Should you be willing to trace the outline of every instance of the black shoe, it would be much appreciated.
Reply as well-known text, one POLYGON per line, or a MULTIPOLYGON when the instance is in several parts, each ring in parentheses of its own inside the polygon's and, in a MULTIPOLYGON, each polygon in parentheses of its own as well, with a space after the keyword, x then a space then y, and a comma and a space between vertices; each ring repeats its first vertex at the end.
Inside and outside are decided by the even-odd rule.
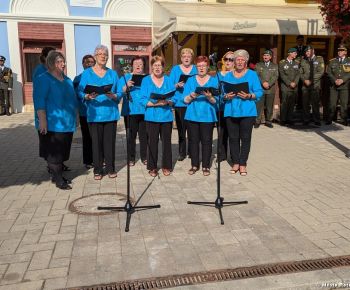
POLYGON ((73 188, 66 182, 64 181, 60 183, 56 183, 56 187, 62 190, 70 190, 73 188))
POLYGON ((88 169, 90 169, 94 167, 92 164, 85 164, 85 168, 88 169))
POLYGON ((317 121, 316 122, 315 120, 314 125, 320 127, 321 126, 321 122, 317 121))
POLYGON ((286 126, 287 125, 286 122, 282 121, 280 121, 280 126, 286 126))
POLYGON ((0 112, 0 116, 6 115, 5 111, 4 113, 3 111, 1 114, 0 112))
POLYGON ((326 120, 325 125, 331 125, 332 123, 332 121, 327 121, 326 120))
POLYGON ((259 128, 260 127, 260 123, 255 123, 254 126, 254 128, 259 128))
POLYGON ((9 112, 6 113, 7 116, 11 116, 11 113, 9 112))
POLYGON ((177 160, 180 161, 182 161, 187 157, 183 156, 179 156, 177 160))
POLYGON ((71 169, 69 167, 62 163, 62 170, 65 171, 71 171, 71 169))
POLYGON ((266 122, 265 125, 266 127, 273 128, 273 124, 270 122, 266 122))
MULTIPOLYGON (((63 181, 68 184, 72 184, 72 181, 68 179, 67 179, 64 177, 62 177, 63 181)), ((54 177, 52 177, 51 180, 52 183, 55 183, 56 181, 54 177)))
POLYGON ((290 126, 294 126, 295 125, 294 121, 288 121, 288 125, 290 126))
POLYGON ((309 121, 304 121, 303 124, 304 126, 308 126, 309 125, 309 121))

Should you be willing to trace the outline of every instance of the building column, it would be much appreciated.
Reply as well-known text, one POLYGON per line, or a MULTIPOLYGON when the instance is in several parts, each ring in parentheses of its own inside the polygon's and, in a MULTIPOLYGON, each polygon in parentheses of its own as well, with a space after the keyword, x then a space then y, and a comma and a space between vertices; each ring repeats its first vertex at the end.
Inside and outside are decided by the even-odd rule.
POLYGON ((110 25, 102 25, 100 26, 101 40, 101 44, 106 45, 109 51, 109 58, 107 62, 107 67, 112 68, 112 61, 113 53, 111 39, 111 30, 110 25))
POLYGON ((13 72, 14 81, 13 84, 13 92, 12 90, 13 98, 13 104, 14 106, 13 111, 16 113, 26 111, 32 111, 32 105, 30 105, 30 108, 26 108, 25 104, 23 102, 23 81, 22 76, 21 53, 19 36, 18 31, 18 21, 8 20, 7 22, 8 40, 9 52, 11 63, 11 68, 13 72))
POLYGON ((73 80, 76 75, 76 66, 75 45, 74 24, 66 23, 64 25, 64 29, 65 49, 65 54, 67 66, 66 65, 67 71, 67 76, 73 80))

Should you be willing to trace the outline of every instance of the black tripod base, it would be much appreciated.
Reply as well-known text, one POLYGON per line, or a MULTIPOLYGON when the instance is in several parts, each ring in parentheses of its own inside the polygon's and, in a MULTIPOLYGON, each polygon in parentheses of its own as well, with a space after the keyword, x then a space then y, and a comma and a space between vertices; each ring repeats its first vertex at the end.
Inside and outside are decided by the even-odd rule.
POLYGON ((158 208, 162 207, 159 205, 155 205, 137 206, 133 206, 131 202, 129 201, 127 201, 124 207, 120 207, 98 206, 97 209, 100 210, 120 211, 124 211, 127 213, 127 217, 126 222, 125 232, 129 232, 129 228, 131 217, 131 216, 135 211, 145 209, 151 209, 158 208))
POLYGON ((247 204, 249 202, 247 201, 236 201, 224 202, 224 198, 223 197, 219 197, 214 201, 216 202, 211 202, 193 201, 188 201, 187 204, 201 205, 206 206, 214 206, 219 210, 220 220, 222 225, 224 225, 223 215, 222 214, 222 210, 221 210, 226 204, 226 206, 243 204, 247 204))

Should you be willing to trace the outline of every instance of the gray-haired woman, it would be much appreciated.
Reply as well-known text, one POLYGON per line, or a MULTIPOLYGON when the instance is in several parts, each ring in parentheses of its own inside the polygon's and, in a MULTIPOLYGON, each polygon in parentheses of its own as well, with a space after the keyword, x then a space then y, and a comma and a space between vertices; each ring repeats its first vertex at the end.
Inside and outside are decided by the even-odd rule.
POLYGON ((63 168, 63 162, 69 159, 72 137, 76 127, 77 110, 78 106, 72 81, 68 77, 64 75, 65 59, 61 52, 55 51, 50 51, 46 59, 47 71, 36 78, 33 95, 35 112, 35 125, 39 134, 39 144, 40 157, 42 157, 47 161, 49 170, 52 174, 52 181, 55 182, 57 187, 64 190, 71 189, 68 180, 64 178, 62 174, 63 168))
POLYGON ((95 48, 94 57, 96 61, 94 66, 85 70, 82 74, 78 89, 79 96, 87 105, 87 120, 89 127, 92 140, 92 146, 94 170, 94 180, 101 180, 103 175, 103 163, 105 160, 107 173, 110 178, 116 178, 117 174, 115 171, 115 149, 117 122, 120 118, 118 106, 121 97, 117 97, 117 87, 118 77, 115 71, 105 66, 108 59, 108 49, 105 45, 100 45, 95 48), (86 93, 85 89, 87 85, 97 86, 104 89, 103 91, 86 93))
POLYGON ((248 175, 246 168, 251 142, 251 137, 253 125, 257 114, 256 106, 255 102, 259 100, 263 94, 263 90, 260 83, 257 73, 247 68, 247 64, 249 59, 249 55, 247 51, 242 49, 234 52, 233 56, 235 69, 232 71, 226 74, 223 80, 228 83, 236 84, 241 83, 248 83, 248 92, 243 91, 236 93, 226 91, 224 96, 225 104, 224 111, 229 137, 230 150, 233 160, 233 166, 230 172, 235 173, 239 171, 242 176, 248 175))

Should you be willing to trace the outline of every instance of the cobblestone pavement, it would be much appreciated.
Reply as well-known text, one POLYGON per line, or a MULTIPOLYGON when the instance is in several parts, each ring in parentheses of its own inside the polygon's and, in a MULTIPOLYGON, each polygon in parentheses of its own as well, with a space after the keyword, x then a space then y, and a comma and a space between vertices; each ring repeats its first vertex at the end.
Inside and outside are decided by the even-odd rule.
MULTIPOLYGON (((205 177, 199 172, 190 177, 186 172, 190 167, 190 161, 176 162, 173 174, 168 177, 151 178, 139 160, 131 170, 132 181, 131 188, 133 198, 137 199, 144 192, 139 205, 160 203, 162 208, 136 212, 132 217, 129 234, 124 232, 126 213, 96 216, 75 214, 69 211, 69 204, 80 197, 100 193, 126 193, 125 134, 121 123, 117 137, 116 164, 119 174, 115 180, 107 178, 97 181, 93 180, 92 172, 83 169, 80 136, 80 131, 75 134, 70 159, 67 163, 73 170, 66 176, 73 179, 73 191, 60 191, 50 182, 44 161, 38 157, 38 138, 33 126, 32 114, 23 113, 0 118, 0 289, 53 289, 191 272, 253 265, 272 262, 298 260, 350 254, 350 159, 345 158, 345 153, 350 146, 350 128, 339 125, 325 126, 318 129, 293 129, 276 126, 272 129, 264 127, 254 129, 252 147, 248 168, 248 176, 230 175, 228 163, 222 163, 221 193, 227 201, 248 200, 248 204, 223 208, 225 226, 220 225, 218 212, 215 208, 187 205, 186 200, 201 200, 214 201, 216 196, 216 174, 214 161, 210 177, 205 177)), ((337 269, 178 288, 183 289, 254 289, 287 288, 308 289, 320 286, 322 282, 350 281, 350 267, 337 269)), ((173 136, 173 160, 177 158, 176 133, 174 129, 173 136)))

